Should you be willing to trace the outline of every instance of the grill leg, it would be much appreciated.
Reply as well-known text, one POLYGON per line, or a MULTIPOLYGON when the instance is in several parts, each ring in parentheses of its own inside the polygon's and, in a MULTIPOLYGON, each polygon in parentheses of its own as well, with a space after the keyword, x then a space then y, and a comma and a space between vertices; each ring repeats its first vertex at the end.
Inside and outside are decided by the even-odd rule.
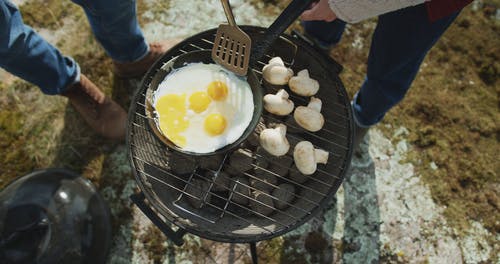
POLYGON ((139 194, 134 194, 129 197, 139 208, 165 235, 168 238, 172 241, 178 246, 182 246, 184 242, 183 236, 186 232, 186 230, 179 228, 178 231, 174 231, 170 228, 168 224, 163 221, 145 202, 145 196, 142 192, 139 194))
POLYGON ((256 247, 256 243, 255 242, 251 242, 253 243, 250 243, 250 251, 252 259, 253 264, 258 264, 258 259, 256 247))

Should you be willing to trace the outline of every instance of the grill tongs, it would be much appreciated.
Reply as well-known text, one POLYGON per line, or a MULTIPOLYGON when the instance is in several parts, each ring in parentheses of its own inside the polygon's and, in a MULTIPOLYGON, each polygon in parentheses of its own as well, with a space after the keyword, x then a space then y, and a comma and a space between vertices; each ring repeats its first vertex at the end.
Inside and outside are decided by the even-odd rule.
POLYGON ((293 0, 286 8, 266 31, 262 38, 258 40, 253 40, 254 44, 252 46, 252 41, 249 36, 238 27, 236 23, 228 0, 221 0, 229 24, 221 24, 217 31, 212 50, 212 58, 215 62, 238 75, 243 76, 247 75, 249 66, 253 66, 253 64, 263 57, 269 48, 274 42, 315 0, 293 0))

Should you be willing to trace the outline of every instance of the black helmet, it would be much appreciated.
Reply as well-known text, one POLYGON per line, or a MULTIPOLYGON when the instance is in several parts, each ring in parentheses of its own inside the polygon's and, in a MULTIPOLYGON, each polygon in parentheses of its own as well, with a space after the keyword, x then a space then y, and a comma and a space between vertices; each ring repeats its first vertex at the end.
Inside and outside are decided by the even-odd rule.
POLYGON ((0 258, 3 263, 96 263, 105 263, 111 242, 111 229, 109 209, 90 181, 70 171, 62 169, 48 169, 37 171, 19 178, 10 183, 0 194, 0 258))

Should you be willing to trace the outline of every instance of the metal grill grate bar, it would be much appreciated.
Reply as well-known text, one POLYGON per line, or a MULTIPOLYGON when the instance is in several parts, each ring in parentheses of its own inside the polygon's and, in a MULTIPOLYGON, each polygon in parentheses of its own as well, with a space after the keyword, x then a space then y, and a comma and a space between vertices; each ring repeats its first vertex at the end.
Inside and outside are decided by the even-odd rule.
MULTIPOLYGON (((150 164, 146 161, 143 160, 139 157, 135 156, 133 157, 144 162, 152 166, 161 171, 169 176, 181 181, 188 185, 192 186, 198 190, 203 191, 203 190, 192 184, 191 181, 194 175, 201 177, 204 177, 200 175, 193 173, 188 181, 169 172, 163 169, 156 166, 150 164)), ((142 170, 138 170, 147 176, 156 180, 169 187, 178 191, 183 195, 189 196, 195 199, 200 200, 200 198, 190 194, 186 190, 182 190, 142 170)), ((278 221, 273 218, 264 215, 239 204, 231 202, 231 203, 244 209, 253 214, 255 214, 265 218, 284 227, 289 226, 278 221)), ((265 204, 251 197, 239 192, 234 192, 237 194, 245 197, 267 207, 272 208, 265 204)), ((275 209, 276 212, 282 213, 295 220, 300 220, 293 216, 283 211, 278 209, 275 209)), ((220 199, 227 199, 215 193, 208 190, 208 192, 211 195, 216 197, 220 199)), ((210 206, 214 208, 222 211, 223 209, 215 205, 208 202, 203 203, 210 206)), ((249 187, 251 187, 244 184, 240 184, 249 187)), ((207 219, 203 217, 199 218, 207 219)))
MULTIPOLYGON (((180 192, 185 195, 195 199, 200 200, 199 198, 184 191, 168 183, 149 173, 139 169, 139 171, 148 177, 153 179, 163 184, 168 187, 180 192)), ((193 186, 191 182, 184 179, 162 169, 143 160, 138 157, 133 157, 142 161, 146 164, 160 170, 164 173, 174 178, 183 182, 187 185, 192 185, 193 187, 199 189, 195 186, 193 186)), ((236 203, 232 203, 252 213, 254 213, 284 227, 289 226, 269 217, 261 214, 257 212, 254 212, 247 208, 243 206, 236 203)), ((208 202, 204 204, 211 206, 216 209, 221 210, 221 208, 208 202)), ((223 198, 222 197, 212 192, 209 193, 219 198, 223 198)), ((235 192, 239 195, 246 196, 242 193, 235 192)), ((232 216, 237 215, 228 211, 232 216)), ((250 200, 252 198, 247 196, 250 200)))
MULTIPOLYGON (((156 168, 166 174, 187 184, 191 184, 189 183, 194 175, 198 178, 204 178, 206 177, 195 172, 192 173, 188 181, 180 177, 179 177, 172 173, 161 168, 156 168)), ((183 190, 178 189, 181 193, 192 197, 205 203, 206 201, 206 195, 204 195, 204 199, 202 200, 189 194, 186 190, 186 185, 183 190)), ((228 198, 223 197, 213 193, 214 192, 210 192, 211 188, 210 186, 207 193, 214 195, 218 198, 232 203, 233 204, 238 204, 233 202, 228 198)), ((270 208, 270 207, 256 200, 252 197, 242 193, 234 191, 236 194, 257 202, 270 208)), ((294 194, 297 199, 301 199, 310 203, 316 206, 320 205, 302 196, 294 194)), ((307 211, 290 203, 286 203, 291 206, 304 212, 309 213, 309 211, 307 211)), ((259 190, 252 186, 240 183, 239 184, 253 190, 259 190)), ((325 197, 325 194, 320 193, 312 189, 303 186, 307 189, 317 193, 325 197)), ((279 199, 271 195, 264 193, 265 195, 270 197, 274 200, 279 200, 279 199)), ((139 157, 135 156, 133 157, 144 162, 152 166, 153 166, 139 157)), ((242 207, 253 213, 260 214, 246 207, 242 206, 242 207)), ((232 178, 225 178, 230 180, 233 184, 237 182, 232 178)), ((261 180, 250 174, 246 175, 251 177, 261 181, 261 180)), ((274 210, 278 212, 285 213, 278 209, 274 210)), ((294 218, 293 216, 286 214, 288 216, 294 218)), ((199 189, 195 185, 194 188, 199 189)), ((177 200, 181 200, 180 196, 177 200)), ((224 189, 229 190, 228 187, 224 189)), ((297 184, 296 184, 300 186, 304 185, 297 184)), ((153 153, 148 152, 152 155, 153 153)), ((294 181, 289 180, 292 182, 294 181)), ((276 187, 278 186, 273 186, 276 187)))
MULTIPOLYGON (((271 173, 275 176, 280 178, 295 185, 315 193, 324 197, 326 194, 317 191, 290 179, 281 176, 273 172, 263 168, 261 169, 271 173)), ((319 206, 319 204, 311 200, 306 197, 295 194, 293 195, 297 198, 308 202, 313 205, 319 206)), ((181 178, 176 176, 168 171, 161 169, 163 172, 168 174, 174 177, 174 178, 182 180, 184 182, 188 182, 181 178)), ((259 178, 251 174, 245 172, 244 175, 260 181, 260 182, 264 182, 259 178)), ((259 190, 249 185, 240 184, 255 190, 259 190)), ((143 151, 150 154, 154 155, 156 154, 144 149, 143 151)), ((237 183, 233 178, 229 178, 225 177, 234 183, 237 183)), ((237 194, 245 197, 250 198, 244 194, 237 192, 237 194)), ((205 176, 195 173, 200 178, 205 178, 205 176)), ((148 162, 138 157, 134 157, 146 163, 148 162)), ((275 196, 267 195, 276 200, 278 200, 275 196)), ((268 184, 274 187, 278 187, 276 185, 268 184)), ((134 144, 132 142, 132 146, 139 147, 134 144)), ((261 168, 255 165, 254 164, 255 168, 261 168)), ((330 187, 332 185, 325 184, 330 187)), ((226 201, 228 199, 222 198, 226 201)))
MULTIPOLYGON (((303 197, 299 195, 294 194, 294 196, 298 199, 302 199, 316 206, 319 206, 319 204, 312 201, 311 201, 305 197, 303 197)), ((248 198, 249 197, 245 195, 241 195, 241 193, 237 192, 232 189, 225 186, 224 185, 224 189, 230 191, 229 197, 234 196, 233 195, 233 193, 235 193, 239 195, 244 196, 248 198)), ((305 213, 309 213, 311 212, 303 209, 303 208, 295 206, 293 203, 284 202, 288 205, 305 213)), ((234 178, 222 176, 219 175, 218 177, 223 177, 233 183, 237 183, 234 179, 234 178)), ((238 182, 241 185, 249 188, 250 189, 260 191, 254 187, 250 185, 243 184, 238 182)), ((274 200, 280 200, 275 197, 266 193, 263 193, 267 196, 273 199, 274 200)), ((269 184, 270 185, 274 187, 278 187, 277 186, 269 184)), ((231 200, 232 199, 228 198, 227 200, 231 200)), ((214 183, 214 180, 210 182, 214 183)))
MULTIPOLYGON (((283 214, 295 220, 300 220, 297 218, 287 213, 282 210, 272 207, 261 202, 248 195, 232 190, 232 192, 244 197, 250 200, 258 203, 268 208, 273 209, 274 212, 278 212, 283 214)), ((265 216, 267 219, 278 222, 278 221, 273 219, 258 212, 242 205, 229 201, 233 204, 236 204, 242 208, 246 209, 250 212, 257 215, 261 216, 265 216)), ((208 190, 206 193, 214 196, 220 199, 227 200, 226 198, 208 190)), ((248 188, 251 189, 258 190, 251 186, 242 183, 238 183, 238 184, 248 188)), ((266 193, 263 194, 267 196, 268 196, 274 199, 274 200, 278 200, 278 199, 266 193)), ((198 176, 198 178, 204 178, 204 176, 194 173, 194 175, 198 176)), ((185 191, 181 193, 181 195, 185 194, 189 194, 185 191)), ((186 183, 192 186, 193 186, 190 182, 186 183)), ((195 186, 194 187, 199 190, 202 190, 195 186)), ((287 225, 281 224, 285 226, 287 225)))
MULTIPOLYGON (((152 175, 151 175, 144 171, 140 170, 137 170, 141 173, 158 182, 174 190, 181 192, 181 191, 183 191, 176 187, 171 185, 160 179, 152 175)), ((237 214, 232 213, 228 211, 228 214, 238 219, 248 223, 249 224, 254 225, 258 227, 267 232, 271 233, 274 232, 262 226, 256 224, 242 217, 237 214)), ((212 207, 215 209, 220 209, 218 206, 207 203, 207 205, 212 207)), ((284 227, 287 227, 287 225, 282 224, 278 222, 274 221, 275 222, 280 225, 284 227)), ((195 199, 197 199, 198 198, 189 194, 185 194, 195 199)), ((274 220, 272 219, 268 219, 272 221, 274 220)))

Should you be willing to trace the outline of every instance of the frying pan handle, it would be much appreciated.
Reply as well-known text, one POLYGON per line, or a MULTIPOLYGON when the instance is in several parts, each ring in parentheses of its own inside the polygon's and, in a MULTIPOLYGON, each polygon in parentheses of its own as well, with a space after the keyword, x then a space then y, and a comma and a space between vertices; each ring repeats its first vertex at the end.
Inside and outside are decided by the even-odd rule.
POLYGON ((257 43, 253 44, 254 48, 252 49, 251 56, 251 63, 255 63, 262 58, 268 49, 279 36, 301 15, 312 3, 318 1, 312 0, 293 0, 285 9, 266 31, 262 39, 259 39, 257 43))
POLYGON ((143 193, 130 195, 130 198, 134 204, 136 204, 143 213, 161 230, 174 244, 178 246, 182 246, 184 242, 182 238, 186 231, 183 229, 179 229, 178 231, 174 231, 145 203, 145 197, 143 193))
POLYGON ((221 0, 221 2, 223 6, 225 14, 227 18, 228 22, 231 26, 237 26, 232 10, 229 3, 229 0, 221 0))

